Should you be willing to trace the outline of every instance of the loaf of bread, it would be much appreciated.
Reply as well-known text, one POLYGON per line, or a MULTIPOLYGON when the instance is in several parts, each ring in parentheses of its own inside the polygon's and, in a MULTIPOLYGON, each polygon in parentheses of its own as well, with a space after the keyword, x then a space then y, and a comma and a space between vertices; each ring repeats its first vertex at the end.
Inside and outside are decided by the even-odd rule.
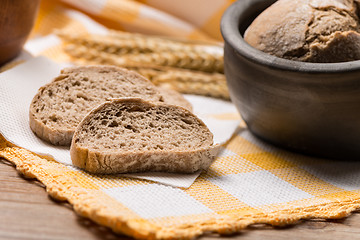
POLYGON ((29 114, 30 127, 35 134, 42 139, 55 145, 62 145, 69 146, 76 127, 87 113, 107 99, 113 98, 130 97, 137 97, 154 102, 165 102, 171 104, 180 105, 188 109, 192 107, 179 93, 175 92, 167 93, 166 90, 161 90, 139 74, 128 70, 112 66, 84 66, 64 69, 58 77, 52 82, 40 88, 38 92, 31 102, 29 114))
POLYGON ((328 63, 331 62, 342 62, 356 60, 360 60, 360 23, 359 19, 360 3, 358 0, 279 0, 259 15, 248 28, 244 35, 245 41, 254 47, 262 51, 282 58, 299 61, 328 63))
POLYGON ((73 164, 92 173, 104 174, 155 171, 189 173, 208 168, 218 153, 220 145, 213 145, 213 135, 202 121, 189 111, 181 107, 160 103, 155 104, 138 98, 121 98, 107 101, 91 111, 81 122, 78 126, 73 137, 70 151, 73 164))

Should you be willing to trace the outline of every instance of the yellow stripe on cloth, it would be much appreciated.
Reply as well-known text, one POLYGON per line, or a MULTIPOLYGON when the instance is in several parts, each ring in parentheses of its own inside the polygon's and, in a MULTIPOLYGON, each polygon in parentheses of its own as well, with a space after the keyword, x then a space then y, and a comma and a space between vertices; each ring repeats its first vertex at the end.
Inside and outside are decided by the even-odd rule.
POLYGON ((222 16, 224 12, 234 1, 232 0, 226 0, 222 7, 217 10, 203 25, 199 27, 199 29, 207 33, 212 37, 220 41, 222 38, 220 30, 220 21, 222 16))
POLYGON ((101 16, 120 22, 132 22, 140 17, 140 12, 141 4, 138 3, 130 0, 124 0, 120 1, 116 0, 108 0, 101 11, 98 15, 101 16))
POLYGON ((65 31, 80 33, 87 33, 86 28, 79 22, 67 15, 67 11, 72 10, 65 7, 67 6, 56 1, 50 0, 46 1, 41 1, 38 17, 34 27, 32 31, 32 35, 30 37, 40 36, 44 36, 53 33, 57 29, 61 29, 65 31))
POLYGON ((177 37, 200 40, 212 40, 209 36, 200 30, 172 16, 144 4, 135 1, 127 0, 106 0, 108 1, 100 0, 95 2, 103 7, 98 11, 93 11, 93 6, 84 4, 85 0, 79 1, 62 0, 76 9, 86 12, 95 19, 106 26, 112 29, 123 30, 134 32, 144 33, 158 35, 177 37))
POLYGON ((290 168, 274 169, 270 170, 271 173, 287 182, 300 189, 315 196, 319 196, 336 192, 344 191, 342 189, 335 186, 325 181, 320 179, 304 170, 300 168, 296 167, 294 168, 290 168))
POLYGON ((188 194, 196 199, 206 206, 210 208, 220 214, 226 211, 230 211, 234 209, 241 209, 249 207, 249 206, 217 186, 206 180, 206 177, 203 176, 204 174, 197 179, 197 180, 190 188, 185 190, 187 194, 188 194), (209 195, 214 196, 213 198, 208 198, 209 195))

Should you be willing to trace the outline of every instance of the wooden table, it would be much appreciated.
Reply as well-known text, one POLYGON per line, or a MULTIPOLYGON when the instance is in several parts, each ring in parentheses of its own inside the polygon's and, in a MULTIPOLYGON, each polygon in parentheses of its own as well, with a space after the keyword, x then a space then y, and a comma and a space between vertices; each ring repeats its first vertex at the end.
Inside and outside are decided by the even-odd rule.
MULTIPOLYGON (((90 240, 103 239, 107 240, 116 239, 131 239, 127 237, 116 235, 109 230, 94 223, 89 220, 76 215, 69 204, 57 202, 49 198, 42 184, 34 180, 27 180, 20 176, 12 165, 3 159, 0 159, 0 240, 17 239, 32 240, 49 239, 53 240, 68 239, 86 239, 90 240)), ((245 230, 240 234, 229 237, 221 237, 214 235, 206 236, 199 239, 202 240, 212 240, 225 239, 229 240, 270 239, 282 239, 286 240, 293 239, 334 239, 338 240, 349 239, 360 239, 360 213, 354 213, 353 215, 343 220, 329 221, 305 221, 293 226, 284 228, 273 228, 269 226, 254 226, 249 229, 245 230)))

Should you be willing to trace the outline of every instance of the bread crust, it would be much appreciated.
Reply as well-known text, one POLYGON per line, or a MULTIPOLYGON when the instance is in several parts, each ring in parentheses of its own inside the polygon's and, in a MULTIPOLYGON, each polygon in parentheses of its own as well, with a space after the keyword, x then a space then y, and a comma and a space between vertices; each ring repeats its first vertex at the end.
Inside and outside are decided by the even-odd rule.
MULTIPOLYGON (((159 105, 179 108, 183 111, 190 112, 182 107, 165 104, 156 104, 148 102, 138 98, 125 98, 123 99, 111 99, 111 101, 106 102, 91 111, 81 122, 76 129, 72 142, 70 152, 72 161, 74 165, 87 171, 92 173, 101 174, 128 173, 151 171, 152 172, 165 172, 192 173, 202 169, 208 169, 220 151, 220 145, 213 145, 185 151, 173 150, 155 150, 133 151, 123 151, 119 150, 107 151, 95 150, 80 146, 77 142, 78 135, 85 122, 89 121, 94 113, 112 103, 122 101, 134 101, 140 103, 144 103, 152 105, 159 105)), ((199 119, 200 124, 208 130, 205 124, 199 119)))
MULTIPOLYGON (((36 119, 34 106, 33 104, 30 105, 29 114, 29 124, 32 131, 40 138, 54 145, 67 146, 71 145, 71 140, 74 133, 75 129, 62 130, 49 127, 37 118, 36 119)), ((43 89, 47 87, 47 86, 51 84, 49 83, 40 88, 38 92, 34 97, 32 101, 32 103, 36 99, 37 99, 43 89)))
POLYGON ((71 140, 74 133, 74 130, 65 130, 59 131, 58 129, 54 129, 49 127, 37 119, 36 118, 31 110, 30 109, 29 116, 29 122, 31 130, 40 138, 54 145, 67 146, 71 145, 71 140))
POLYGON ((99 174, 131 173, 142 172, 162 172, 185 173, 192 173, 200 170, 204 170, 208 169, 220 150, 220 146, 216 145, 206 148, 191 150, 185 152, 173 151, 155 151, 141 152, 115 153, 105 153, 97 151, 92 151, 83 147, 79 147, 76 143, 72 143, 70 152, 72 161, 74 165, 89 172, 99 174))

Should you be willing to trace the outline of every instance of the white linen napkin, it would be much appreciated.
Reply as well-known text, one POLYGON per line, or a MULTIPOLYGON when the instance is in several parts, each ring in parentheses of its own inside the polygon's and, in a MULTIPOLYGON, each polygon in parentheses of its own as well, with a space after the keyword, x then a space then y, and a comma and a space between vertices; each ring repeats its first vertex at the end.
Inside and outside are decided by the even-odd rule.
MULTIPOLYGON (((22 64, 14 68, 0 74, 0 132, 7 140, 20 147, 22 147, 40 155, 50 156, 60 163, 70 166, 73 166, 70 158, 69 147, 58 146, 54 146, 38 138, 31 130, 29 126, 29 107, 32 99, 35 95, 40 87, 49 82, 60 73, 60 70, 66 66, 54 62, 44 57, 33 58, 22 64)), ((214 143, 224 143, 231 137, 240 122, 239 120, 224 120, 213 117, 219 114, 237 114, 236 108, 229 102, 200 96, 186 95, 187 100, 193 105, 194 113, 200 117, 214 134, 214 143)), ((193 174, 144 173, 138 174, 126 174, 127 177, 141 178, 176 187, 188 188, 193 183, 200 173, 200 171, 193 174)))

